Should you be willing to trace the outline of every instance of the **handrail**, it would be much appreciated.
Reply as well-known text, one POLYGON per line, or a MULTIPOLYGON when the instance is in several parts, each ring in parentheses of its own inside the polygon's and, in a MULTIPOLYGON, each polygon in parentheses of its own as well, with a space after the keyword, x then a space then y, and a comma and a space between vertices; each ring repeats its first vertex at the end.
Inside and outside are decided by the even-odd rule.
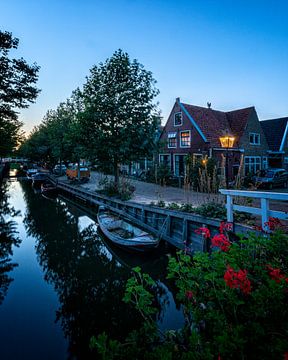
POLYGON ((262 219, 262 228, 267 230, 267 224, 269 220, 269 217, 276 217, 284 220, 288 220, 288 204, 287 207, 287 211, 280 211, 270 210, 269 205, 269 200, 275 200, 288 201, 288 193, 267 192, 257 191, 236 190, 220 189, 219 190, 220 193, 227 196, 226 208, 227 210, 227 222, 233 222, 233 210, 235 210, 253 214, 256 215, 261 215, 262 219), (233 196, 240 197, 247 197, 256 199, 260 199, 261 203, 261 208, 233 204, 233 196))

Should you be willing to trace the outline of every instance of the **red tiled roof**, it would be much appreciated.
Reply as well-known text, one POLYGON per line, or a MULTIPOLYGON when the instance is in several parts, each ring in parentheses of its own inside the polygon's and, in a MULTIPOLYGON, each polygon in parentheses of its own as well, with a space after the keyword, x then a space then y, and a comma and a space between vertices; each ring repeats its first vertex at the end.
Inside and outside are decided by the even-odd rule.
POLYGON ((197 124, 207 139, 210 143, 212 147, 220 147, 221 145, 218 137, 222 136, 227 132, 236 136, 236 142, 241 137, 243 133, 249 117, 251 111, 253 107, 238 110, 227 112, 218 111, 210 108, 205 108, 197 106, 185 104, 182 104, 197 124))

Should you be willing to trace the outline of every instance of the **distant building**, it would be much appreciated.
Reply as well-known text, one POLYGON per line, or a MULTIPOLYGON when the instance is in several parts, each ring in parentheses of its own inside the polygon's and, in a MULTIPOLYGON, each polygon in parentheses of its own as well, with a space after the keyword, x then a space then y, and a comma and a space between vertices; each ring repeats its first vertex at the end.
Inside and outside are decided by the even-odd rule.
POLYGON ((288 116, 283 118, 273 119, 262 121, 260 123, 263 130, 265 134, 269 148, 268 153, 268 161, 269 167, 284 168, 288 169, 288 116))

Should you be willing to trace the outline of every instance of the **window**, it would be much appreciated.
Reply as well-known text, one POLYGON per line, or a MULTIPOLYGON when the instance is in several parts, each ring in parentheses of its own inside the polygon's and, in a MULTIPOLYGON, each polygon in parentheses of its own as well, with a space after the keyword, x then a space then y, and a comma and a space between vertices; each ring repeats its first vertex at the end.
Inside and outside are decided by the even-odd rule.
POLYGON ((286 164, 287 166, 288 162, 288 157, 284 157, 284 164, 286 164))
POLYGON ((174 172, 175 176, 184 176, 185 168, 184 155, 174 155, 174 172))
POLYGON ((262 169, 267 169, 268 167, 268 158, 267 157, 263 157, 262 160, 262 169))
POLYGON ((175 113, 174 116, 174 126, 181 126, 182 124, 182 112, 177 112, 179 113, 175 113))
POLYGON ((166 154, 160 154, 159 157, 159 163, 166 166, 170 167, 171 166, 170 161, 170 155, 166 154))
POLYGON ((260 145, 260 134, 258 133, 249 133, 249 140, 251 145, 260 145))
POLYGON ((245 159, 245 163, 244 161, 245 167, 245 175, 251 174, 255 174, 257 171, 261 169, 261 157, 259 156, 254 156, 256 157, 250 156, 246 156, 245 159))
POLYGON ((176 148, 177 146, 177 140, 176 136, 177 134, 176 132, 170 133, 172 132, 168 133, 168 148, 176 148))
POLYGON ((180 134, 180 147, 184 148, 185 147, 189 147, 191 146, 190 131, 181 131, 180 134))

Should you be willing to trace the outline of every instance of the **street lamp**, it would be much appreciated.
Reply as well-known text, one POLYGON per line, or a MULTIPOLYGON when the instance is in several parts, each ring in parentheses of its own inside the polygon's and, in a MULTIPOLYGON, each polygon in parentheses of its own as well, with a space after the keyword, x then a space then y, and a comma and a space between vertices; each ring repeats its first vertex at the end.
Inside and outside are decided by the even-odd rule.
POLYGON ((233 148, 235 137, 231 135, 227 134, 219 138, 221 145, 221 147, 226 149, 225 169, 226 186, 227 190, 229 186, 228 177, 228 154, 229 148, 233 148))

